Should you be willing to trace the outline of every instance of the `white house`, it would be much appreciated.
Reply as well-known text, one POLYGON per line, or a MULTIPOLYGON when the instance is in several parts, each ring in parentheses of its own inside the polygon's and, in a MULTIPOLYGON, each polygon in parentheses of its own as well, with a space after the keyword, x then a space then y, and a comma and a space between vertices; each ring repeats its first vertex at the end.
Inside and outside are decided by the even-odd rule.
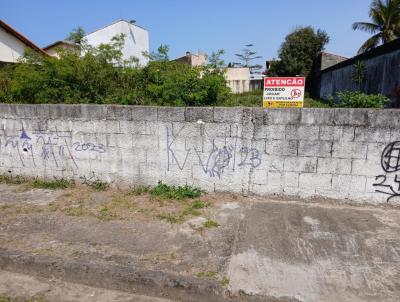
POLYGON ((30 48, 44 55, 48 55, 41 48, 37 46, 27 38, 18 32, 13 28, 2 20, 0 20, 0 63, 17 63, 19 58, 23 55, 26 48, 30 48))
POLYGON ((149 34, 147 30, 135 24, 133 21, 129 22, 125 20, 119 20, 111 24, 86 35, 83 40, 89 44, 93 46, 97 46, 101 44, 110 43, 112 38, 117 35, 124 34, 125 36, 125 43, 124 47, 122 51, 124 59, 128 59, 133 56, 139 59, 139 64, 143 66, 147 65, 148 61, 147 57, 143 55, 143 52, 149 52, 149 34))

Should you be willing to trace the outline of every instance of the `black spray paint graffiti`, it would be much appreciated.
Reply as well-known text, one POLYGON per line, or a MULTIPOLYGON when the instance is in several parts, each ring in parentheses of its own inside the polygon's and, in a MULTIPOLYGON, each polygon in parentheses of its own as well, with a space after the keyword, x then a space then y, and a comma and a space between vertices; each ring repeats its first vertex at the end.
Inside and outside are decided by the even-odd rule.
POLYGON ((29 134, 22 125, 22 129, 19 134, 15 134, 9 135, 4 128, 0 134, 0 151, 2 146, 6 149, 11 149, 11 153, 15 153, 22 167, 26 167, 30 162, 35 168, 39 165, 48 162, 52 163, 57 168, 61 166, 66 161, 70 161, 78 169, 78 165, 75 159, 75 153, 84 152, 91 152, 101 154, 106 152, 106 149, 104 145, 85 142, 84 143, 78 142, 72 143, 72 132, 61 132, 56 129, 54 131, 50 130, 36 130, 29 134), (4 145, 2 143, 1 137, 4 139, 4 145))
POLYGON ((387 202, 391 200, 396 197, 400 197, 400 175, 395 173, 400 172, 400 141, 395 142, 391 143, 386 147, 382 153, 381 158, 381 166, 386 175, 378 175, 376 178, 377 183, 373 185, 376 189, 375 192, 385 194, 389 196, 387 202), (394 178, 392 184, 387 175, 394 175, 394 178))
POLYGON ((196 154, 199 163, 204 173, 210 177, 221 177, 226 169, 231 168, 233 172, 238 167, 243 167, 248 166, 252 168, 257 168, 262 164, 261 154, 258 149, 245 146, 239 147, 238 145, 240 138, 238 135, 238 129, 236 129, 236 135, 229 138, 235 141, 231 144, 227 144, 228 138, 226 135, 224 140, 225 142, 223 146, 218 147, 210 136, 205 133, 206 136, 212 144, 212 149, 204 157, 204 153, 192 146, 188 148, 184 153, 177 156, 174 144, 185 126, 182 126, 175 134, 172 128, 166 127, 167 159, 167 171, 170 171, 171 166, 175 163, 181 171, 184 169, 191 154, 196 154))

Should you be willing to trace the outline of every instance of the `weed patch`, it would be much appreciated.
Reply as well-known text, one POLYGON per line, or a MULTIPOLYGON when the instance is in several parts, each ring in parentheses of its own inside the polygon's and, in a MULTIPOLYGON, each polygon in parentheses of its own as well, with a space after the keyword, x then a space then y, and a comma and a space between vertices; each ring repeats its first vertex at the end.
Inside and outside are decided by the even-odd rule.
POLYGON ((220 224, 215 221, 211 220, 207 220, 207 221, 203 223, 203 227, 206 228, 216 228, 220 226, 220 224))
POLYGON ((199 278, 206 279, 216 280, 218 277, 218 276, 217 272, 212 271, 209 271, 205 272, 200 272, 196 274, 198 275, 195 275, 199 278))
POLYGON ((31 184, 33 188, 40 189, 56 190, 61 189, 65 189, 73 185, 73 182, 63 179, 51 180, 47 180, 35 179, 31 184))
POLYGON ((150 195, 153 197, 168 199, 182 200, 187 199, 199 198, 203 192, 200 189, 191 187, 192 186, 180 186, 176 187, 174 186, 170 186, 159 181, 157 186, 149 190, 150 195))
POLYGON ((192 204, 192 208, 195 209, 200 209, 207 208, 209 205, 209 203, 204 202, 200 200, 194 200, 192 204))
POLYGON ((103 182, 99 180, 94 180, 96 181, 88 182, 84 183, 86 184, 94 190, 97 191, 104 191, 108 190, 109 186, 109 184, 105 182, 103 182))
POLYGON ((132 194, 136 196, 141 196, 149 192, 150 188, 146 186, 136 186, 138 187, 134 187, 132 191, 132 194))
POLYGON ((222 287, 226 287, 228 286, 230 281, 229 278, 228 279, 225 275, 221 280, 221 285, 222 287))
POLYGON ((12 184, 17 185, 21 184, 27 181, 24 177, 20 176, 6 175, 0 175, 0 183, 8 184, 12 184))

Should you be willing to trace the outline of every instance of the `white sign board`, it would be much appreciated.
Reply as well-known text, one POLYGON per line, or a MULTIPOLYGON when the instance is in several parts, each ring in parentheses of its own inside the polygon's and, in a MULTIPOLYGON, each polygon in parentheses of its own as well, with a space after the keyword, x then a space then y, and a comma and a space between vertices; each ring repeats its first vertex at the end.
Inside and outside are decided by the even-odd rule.
POLYGON ((303 107, 305 88, 305 77, 268 77, 264 79, 264 97, 263 104, 264 108, 301 108, 303 107))

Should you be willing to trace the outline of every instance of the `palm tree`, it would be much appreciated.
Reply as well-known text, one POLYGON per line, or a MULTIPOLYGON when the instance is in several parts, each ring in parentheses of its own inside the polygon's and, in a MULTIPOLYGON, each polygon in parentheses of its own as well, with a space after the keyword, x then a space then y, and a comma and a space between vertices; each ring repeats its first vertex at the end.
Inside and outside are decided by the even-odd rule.
POLYGON ((400 0, 373 0, 371 5, 369 14, 372 22, 357 22, 353 24, 353 30, 361 30, 373 34, 373 36, 366 41, 361 47, 358 52, 359 54, 372 49, 381 44, 384 44, 398 38, 400 35, 400 0))

